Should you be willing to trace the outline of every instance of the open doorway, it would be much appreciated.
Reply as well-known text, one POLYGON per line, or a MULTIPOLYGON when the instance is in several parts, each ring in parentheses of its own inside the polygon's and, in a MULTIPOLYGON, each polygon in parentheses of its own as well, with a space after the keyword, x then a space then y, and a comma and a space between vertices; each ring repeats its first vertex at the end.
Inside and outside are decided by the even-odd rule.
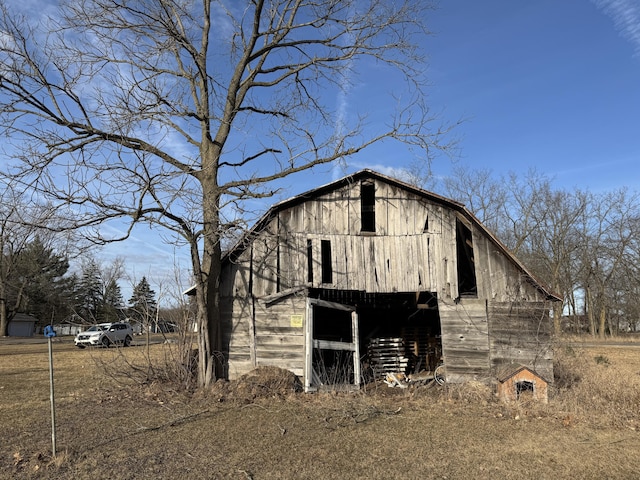
POLYGON ((436 295, 429 292, 417 293, 399 293, 392 296, 378 295, 372 304, 358 308, 361 347, 363 352, 363 374, 365 382, 382 379, 389 373, 407 375, 425 372, 433 372, 442 360, 442 351, 441 328, 436 295))
POLYGON ((305 352, 304 383, 305 391, 313 391, 325 389, 348 388, 359 388, 361 381, 358 324, 358 315, 354 306, 347 305, 315 298, 307 298, 307 317, 305 335, 305 352))
POLYGON ((308 317, 307 364, 305 376, 312 375, 305 381, 311 389, 349 385, 357 385, 382 379, 389 373, 406 375, 423 373, 432 373, 442 360, 441 327, 436 294, 431 292, 380 294, 370 294, 365 292, 322 289, 318 289, 310 292, 311 311, 308 317))

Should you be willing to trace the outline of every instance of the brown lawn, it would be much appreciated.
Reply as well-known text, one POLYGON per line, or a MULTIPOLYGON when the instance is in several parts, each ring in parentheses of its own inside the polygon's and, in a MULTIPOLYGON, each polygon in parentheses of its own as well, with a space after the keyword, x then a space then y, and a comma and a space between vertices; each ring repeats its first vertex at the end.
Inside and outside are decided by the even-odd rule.
POLYGON ((355 394, 307 394, 290 392, 294 384, 284 372, 267 370, 235 382, 219 382, 208 392, 187 393, 160 378, 170 345, 152 345, 149 351, 144 347, 76 350, 67 338, 54 343, 54 356, 57 426, 57 456, 52 458, 47 344, 0 345, 0 478, 126 479, 141 478, 164 479, 432 479, 565 479, 639 478, 640 472, 640 343, 612 346, 575 343, 557 346, 557 379, 548 406, 523 401, 509 406, 499 402, 488 387, 479 384, 399 390, 380 385, 355 394))

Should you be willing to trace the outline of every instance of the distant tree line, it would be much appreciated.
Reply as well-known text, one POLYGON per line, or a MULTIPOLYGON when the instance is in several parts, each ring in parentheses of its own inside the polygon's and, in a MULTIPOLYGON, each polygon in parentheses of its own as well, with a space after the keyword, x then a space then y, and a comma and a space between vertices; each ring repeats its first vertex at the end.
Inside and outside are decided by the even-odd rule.
POLYGON ((640 330, 640 304, 637 300, 640 293, 640 194, 625 188, 595 192, 580 188, 564 189, 554 187, 551 179, 533 170, 521 178, 514 174, 497 177, 489 170, 472 170, 460 167, 438 185, 430 185, 434 189, 442 189, 444 194, 463 203, 542 281, 563 298, 563 305, 554 311, 554 328, 556 332, 586 332, 600 336, 640 330))
POLYGON ((3 293, 2 314, 4 319, 2 335, 6 335, 8 323, 17 313, 27 313, 38 319, 40 326, 65 322, 82 325, 128 320, 139 325, 143 332, 159 322, 155 293, 144 276, 135 286, 131 298, 125 304, 119 283, 123 273, 121 259, 107 265, 102 265, 88 254, 80 267, 80 271, 71 273, 67 256, 46 245, 40 237, 36 236, 17 251, 4 250, 1 261, 0 289, 3 293))
POLYGON ((60 232, 59 220, 46 205, 39 205, 17 195, 7 186, 0 195, 0 336, 8 335, 8 322, 18 313, 30 314, 39 320, 39 326, 67 321, 82 325, 128 319, 141 325, 141 329, 148 329, 158 318, 157 305, 155 294, 145 276, 135 285, 131 298, 125 304, 119 283, 124 275, 122 259, 117 259, 109 264, 102 264, 89 254, 87 248, 78 247, 78 239, 70 239, 60 232), (70 256, 75 258, 78 268, 71 270, 70 256))

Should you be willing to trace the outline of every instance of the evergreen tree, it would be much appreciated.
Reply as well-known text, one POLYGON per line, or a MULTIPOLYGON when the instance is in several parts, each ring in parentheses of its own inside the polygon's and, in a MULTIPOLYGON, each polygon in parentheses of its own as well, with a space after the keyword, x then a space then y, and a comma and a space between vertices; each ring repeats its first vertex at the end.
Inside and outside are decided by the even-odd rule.
POLYGON ((76 291, 76 312, 86 323, 93 323, 114 322, 122 319, 124 303, 120 287, 117 282, 120 266, 116 263, 113 268, 103 269, 94 258, 89 258, 82 267, 82 275, 76 291))
POLYGON ((147 330, 155 317, 157 306, 155 298, 155 292, 151 289, 150 285, 144 276, 139 283, 134 288, 132 296, 129 300, 129 315, 131 319, 140 323, 147 330))
POLYGON ((98 323, 98 312, 101 304, 102 282, 100 268, 95 259, 90 259, 82 265, 82 273, 76 293, 76 312, 86 323, 98 323))
POLYGON ((57 322, 69 314, 69 296, 71 277, 65 277, 69 267, 68 259, 56 253, 53 248, 46 245, 40 237, 36 236, 32 241, 27 243, 20 251, 14 253, 13 263, 14 267, 6 282, 6 294, 13 313, 20 312, 28 313, 39 319, 42 325, 57 322))
POLYGON ((98 309, 97 316, 99 322, 115 322, 123 319, 123 311, 124 303, 120 287, 114 279, 110 279, 104 284, 103 288, 101 301, 98 309))

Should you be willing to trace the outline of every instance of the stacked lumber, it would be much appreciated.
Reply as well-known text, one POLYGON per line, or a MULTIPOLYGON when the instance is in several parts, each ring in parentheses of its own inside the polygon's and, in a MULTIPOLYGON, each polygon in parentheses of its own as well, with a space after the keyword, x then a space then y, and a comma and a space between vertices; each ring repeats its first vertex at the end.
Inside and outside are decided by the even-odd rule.
POLYGON ((370 340, 368 347, 368 356, 375 380, 385 378, 387 374, 402 373, 406 373, 410 360, 405 354, 405 347, 403 339, 398 337, 385 337, 381 338, 374 338, 370 340))

